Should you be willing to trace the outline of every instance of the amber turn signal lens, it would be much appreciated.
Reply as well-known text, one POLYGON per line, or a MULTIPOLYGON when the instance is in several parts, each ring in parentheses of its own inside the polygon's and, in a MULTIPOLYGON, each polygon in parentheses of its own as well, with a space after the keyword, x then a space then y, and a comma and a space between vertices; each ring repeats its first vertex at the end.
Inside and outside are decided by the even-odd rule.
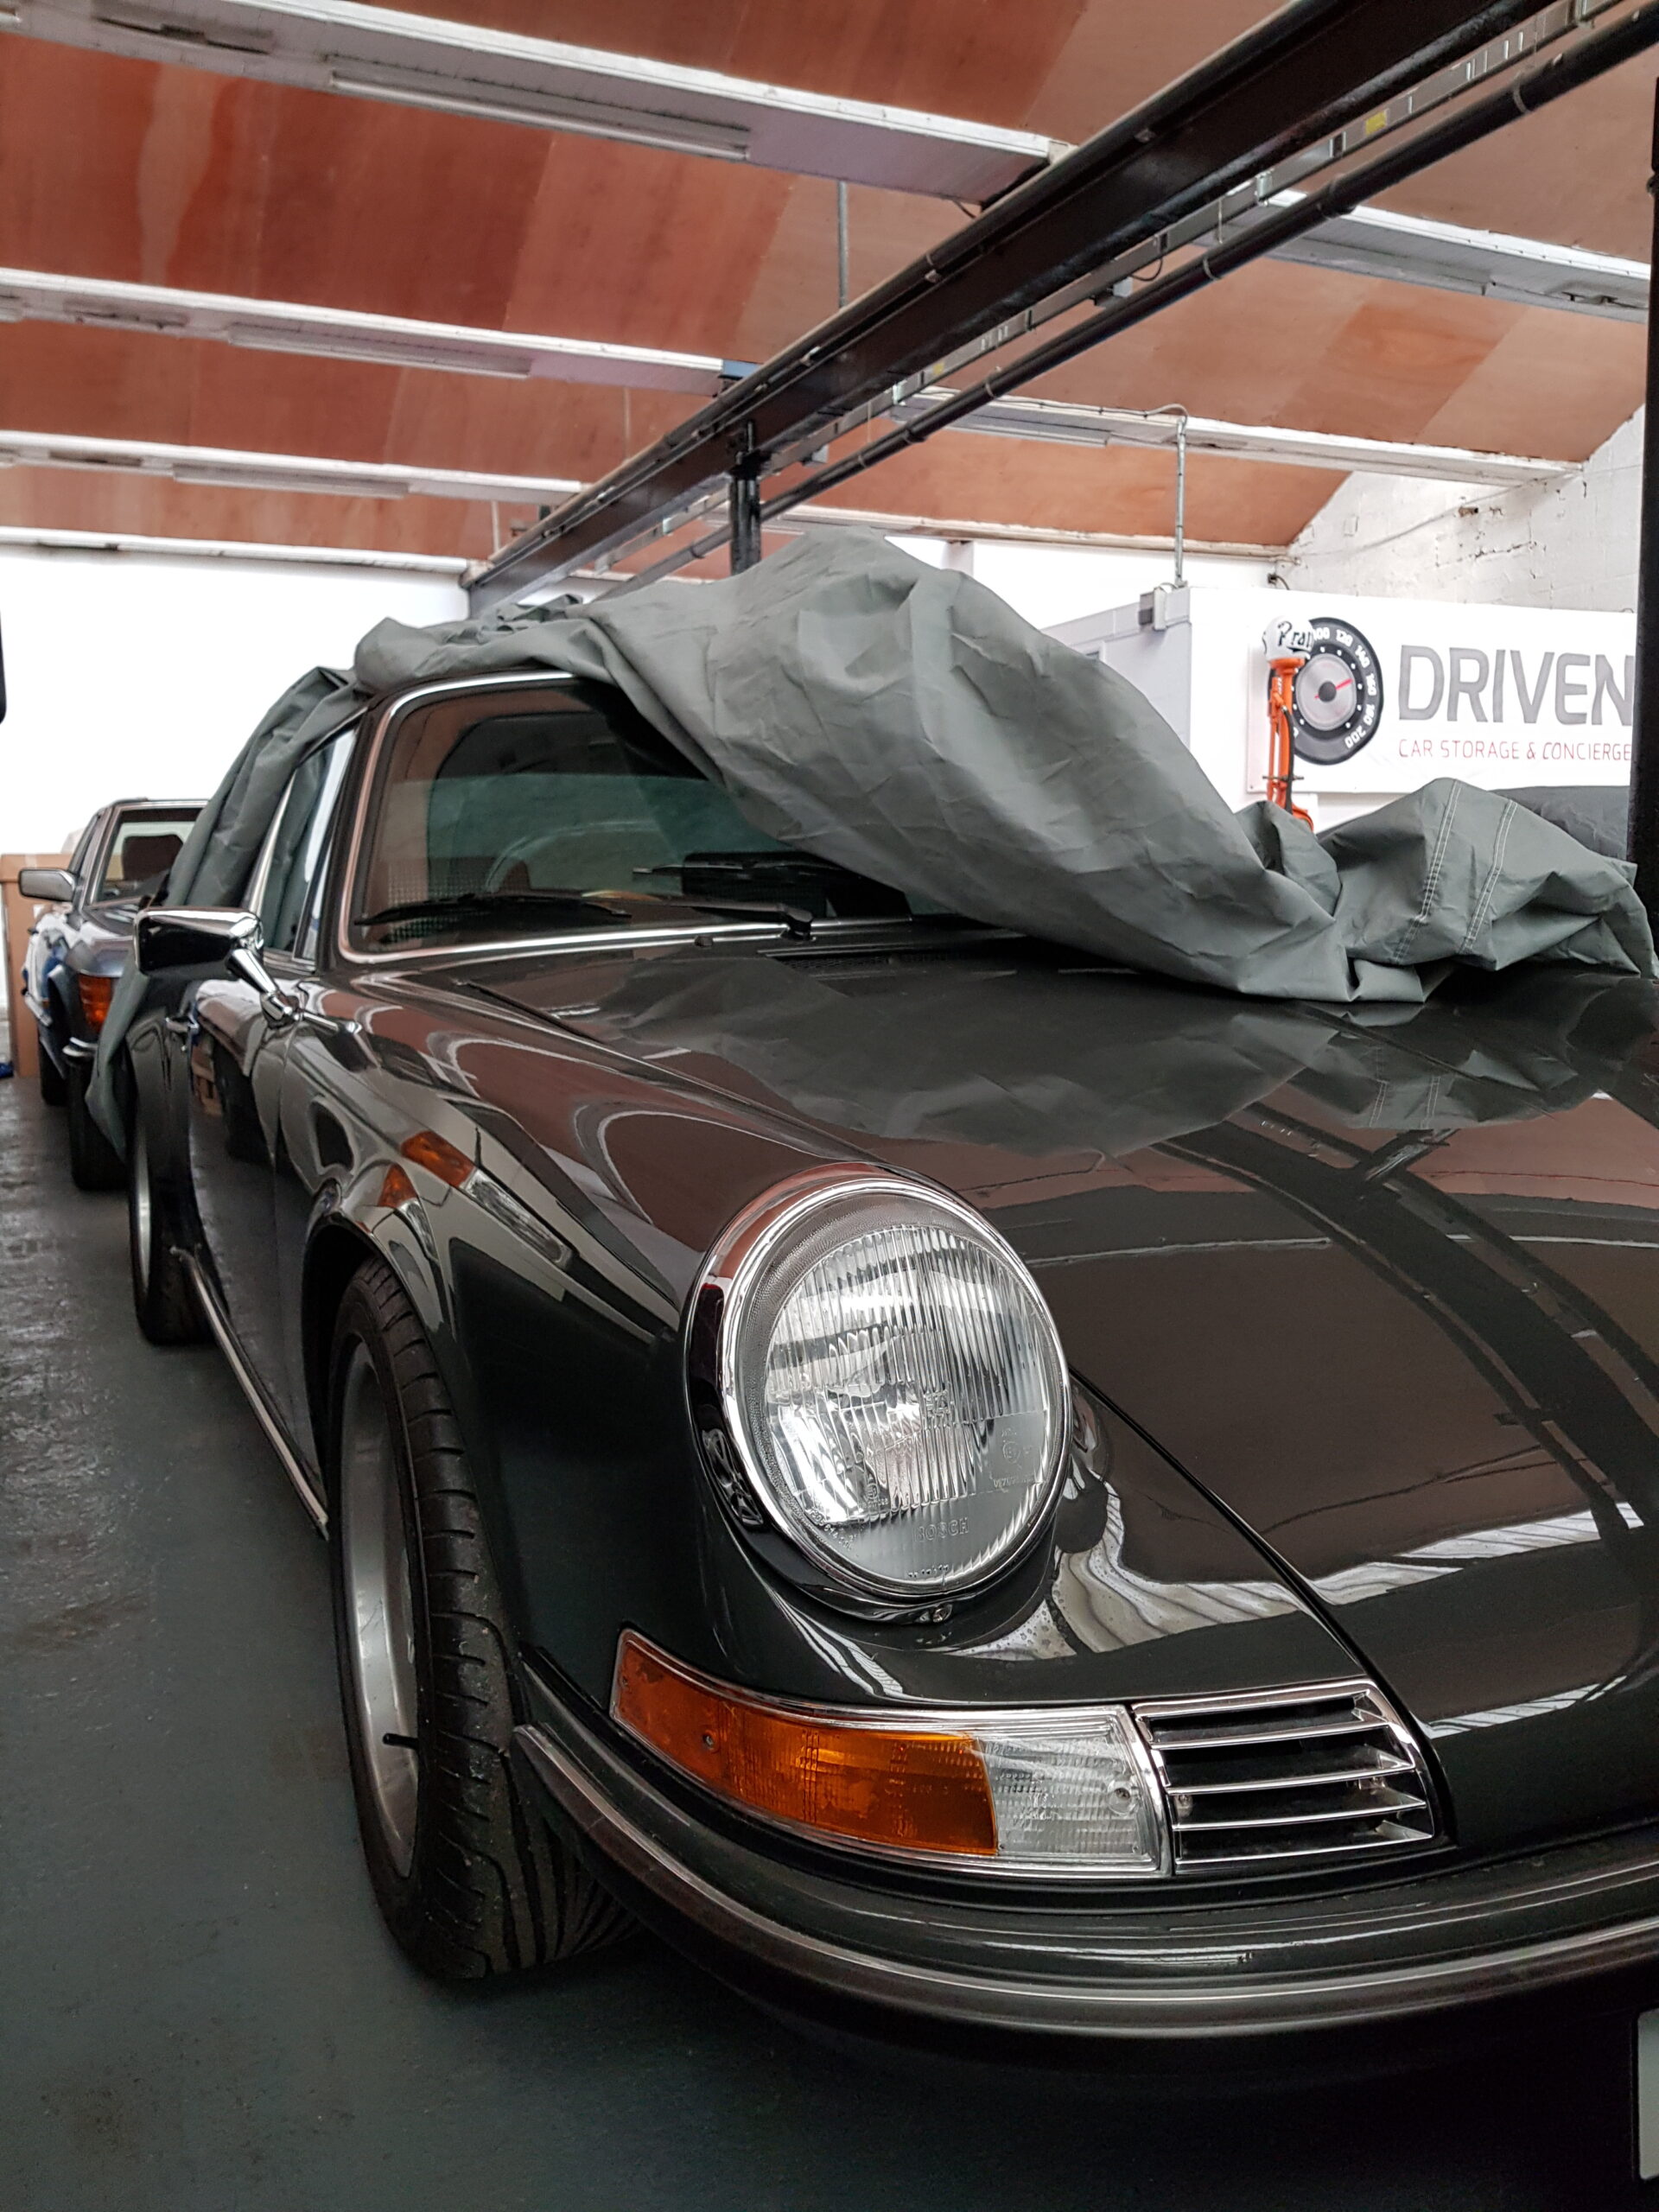
POLYGON ((105 1021, 113 993, 115 980, 112 976, 79 973, 76 979, 81 1010, 88 1026, 94 1033, 100 1032, 105 1021))
POLYGON ((404 1156, 454 1188, 461 1186, 474 1172, 474 1161, 434 1132, 422 1130, 406 1140, 400 1148, 404 1156))
POLYGON ((376 1203, 382 1208, 393 1210, 416 1198, 416 1195, 414 1186, 405 1170, 396 1162, 387 1166, 376 1203))
POLYGON ((613 1696, 613 1717, 672 1764, 713 1790, 773 1818, 868 1845, 923 1852, 989 1856, 996 1852, 996 1821, 984 1763, 970 1736, 829 1720, 753 1701, 686 1671, 630 1631, 621 1638, 613 1696))

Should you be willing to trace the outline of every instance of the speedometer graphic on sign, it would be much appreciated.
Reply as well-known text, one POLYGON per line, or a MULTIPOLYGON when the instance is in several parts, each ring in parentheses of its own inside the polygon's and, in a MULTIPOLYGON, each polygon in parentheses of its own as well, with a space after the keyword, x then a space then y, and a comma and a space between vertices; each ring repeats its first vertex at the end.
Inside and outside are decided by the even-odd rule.
POLYGON ((1300 759, 1318 766, 1336 766, 1354 756, 1376 735, 1385 701, 1377 654, 1362 632, 1340 618, 1317 618, 1307 626, 1311 647, 1306 662, 1294 680, 1292 721, 1294 749, 1300 759))

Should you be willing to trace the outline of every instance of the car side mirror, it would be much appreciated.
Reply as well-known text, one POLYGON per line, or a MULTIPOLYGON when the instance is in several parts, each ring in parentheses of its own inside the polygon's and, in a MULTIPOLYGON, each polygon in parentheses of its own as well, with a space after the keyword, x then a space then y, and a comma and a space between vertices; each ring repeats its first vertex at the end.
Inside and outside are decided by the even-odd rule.
POLYGON ((236 909, 178 907, 149 909, 138 914, 135 927, 135 963, 140 972, 149 976, 224 969, 249 983, 256 992, 267 1020, 276 1024, 292 1020, 297 1008, 281 989, 263 960, 264 940, 260 923, 253 913, 236 909))
POLYGON ((74 877, 68 870, 51 868, 27 868, 20 870, 17 880, 18 893, 26 899, 53 903, 65 903, 73 900, 75 889, 74 877))

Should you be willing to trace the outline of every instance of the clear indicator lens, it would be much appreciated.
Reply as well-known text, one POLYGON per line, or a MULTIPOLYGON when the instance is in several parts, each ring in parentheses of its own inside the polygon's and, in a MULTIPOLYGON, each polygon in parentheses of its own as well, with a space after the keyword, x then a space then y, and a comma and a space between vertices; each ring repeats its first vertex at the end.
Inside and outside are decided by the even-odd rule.
POLYGON ((1051 1499, 1067 1420, 1067 1383, 1051 1318, 1026 1272, 995 1236, 953 1212, 902 1194, 843 1205, 760 1268, 739 1304, 736 1411, 745 1452, 794 1535, 871 1588, 925 1592, 954 1588, 980 1579, 1020 1544, 1051 1499))
POLYGON ((1098 1715, 1070 1726, 1001 1732, 976 1727, 973 1736, 984 1764, 995 1815, 997 1857, 1008 1861, 1059 1866, 1080 1862, 1155 1874, 1161 1866, 1162 1840, 1160 1820, 1131 1741, 1129 1721, 1120 1712, 1104 1708, 1098 1715))

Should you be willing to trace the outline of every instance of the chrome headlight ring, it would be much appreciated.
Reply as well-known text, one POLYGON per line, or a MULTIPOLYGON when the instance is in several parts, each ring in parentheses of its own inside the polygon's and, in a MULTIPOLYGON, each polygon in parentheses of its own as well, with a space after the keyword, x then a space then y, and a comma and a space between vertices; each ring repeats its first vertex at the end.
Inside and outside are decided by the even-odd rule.
POLYGON ((1053 1319, 1022 1261, 981 1215, 953 1195, 886 1171, 848 1165, 807 1171, 775 1186, 735 1217, 707 1257, 689 1306, 685 1370, 692 1421, 718 1491, 750 1542, 789 1579, 858 1612, 927 1618, 1001 1579, 1040 1538, 1063 1475, 1071 1418, 1068 1377, 1053 1319))

